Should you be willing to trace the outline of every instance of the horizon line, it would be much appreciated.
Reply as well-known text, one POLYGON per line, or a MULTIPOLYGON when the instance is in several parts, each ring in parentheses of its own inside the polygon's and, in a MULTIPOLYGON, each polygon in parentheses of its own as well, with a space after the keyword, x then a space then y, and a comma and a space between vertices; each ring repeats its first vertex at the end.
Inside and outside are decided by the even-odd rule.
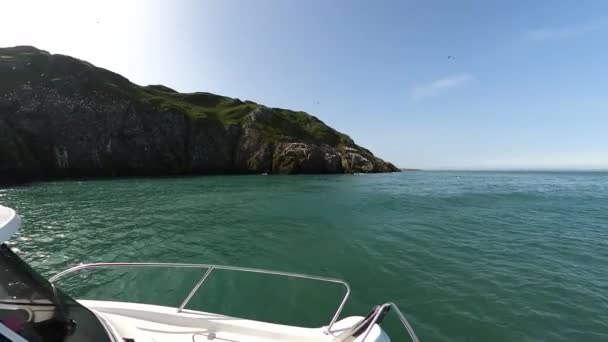
POLYGON ((489 172, 608 172, 608 168, 402 168, 398 168, 403 171, 451 171, 484 172, 482 171, 489 172))

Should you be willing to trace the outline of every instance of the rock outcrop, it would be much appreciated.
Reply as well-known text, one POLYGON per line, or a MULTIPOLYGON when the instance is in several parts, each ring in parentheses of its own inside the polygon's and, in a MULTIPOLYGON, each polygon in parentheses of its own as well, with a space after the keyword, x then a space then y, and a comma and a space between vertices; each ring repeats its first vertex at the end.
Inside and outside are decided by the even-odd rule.
POLYGON ((376 157, 369 151, 357 145, 347 136, 332 129, 316 118, 305 113, 269 107, 254 103, 207 93, 180 93, 163 86, 138 86, 121 76, 72 57, 56 55, 31 47, 0 48, 0 182, 12 182, 61 177, 170 175, 177 174, 272 173, 290 174, 301 173, 339 173, 390 172, 399 171, 395 166, 376 157))

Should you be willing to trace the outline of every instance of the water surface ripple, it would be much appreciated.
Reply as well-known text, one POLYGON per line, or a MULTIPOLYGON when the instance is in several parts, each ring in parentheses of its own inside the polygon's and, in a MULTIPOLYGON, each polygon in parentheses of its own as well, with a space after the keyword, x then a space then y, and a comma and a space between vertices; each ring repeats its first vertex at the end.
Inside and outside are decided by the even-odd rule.
MULTIPOLYGON (((392 300, 401 306, 423 341, 608 341, 608 173, 413 172, 400 174, 353 176, 221 176, 162 179, 129 179, 38 183, 28 186, 0 189, 0 203, 17 208, 24 220, 24 228, 10 243, 33 266, 47 276, 81 262, 112 261, 140 261, 218 263, 334 276, 349 280, 354 292, 345 314, 364 314, 376 303, 392 300)), ((340 292, 290 280, 284 282, 218 273, 193 302, 201 308, 280 322, 313 326, 327 323, 340 292)), ((185 291, 200 275, 198 270, 193 274, 140 275, 147 284, 135 284, 135 276, 109 272, 82 276, 81 280, 65 287, 77 296, 95 295, 118 296, 128 300, 142 300, 147 296, 167 304, 181 301, 185 291), (92 283, 105 284, 103 289, 95 288, 92 283)), ((395 334, 394 342, 402 340, 395 318, 387 318, 388 329, 395 334)))

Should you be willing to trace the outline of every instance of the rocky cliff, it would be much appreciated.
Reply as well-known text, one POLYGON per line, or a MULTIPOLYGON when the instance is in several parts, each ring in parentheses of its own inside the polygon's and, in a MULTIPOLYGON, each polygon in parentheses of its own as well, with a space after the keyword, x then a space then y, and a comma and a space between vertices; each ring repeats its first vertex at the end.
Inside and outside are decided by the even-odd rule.
POLYGON ((31 47, 0 48, 0 183, 59 177, 247 173, 321 173, 388 172, 399 171, 396 167, 376 157, 369 151, 357 145, 347 136, 332 129, 315 117, 302 112, 267 107, 256 103, 207 93, 180 93, 163 86, 139 86, 119 75, 68 56, 56 55, 31 47))

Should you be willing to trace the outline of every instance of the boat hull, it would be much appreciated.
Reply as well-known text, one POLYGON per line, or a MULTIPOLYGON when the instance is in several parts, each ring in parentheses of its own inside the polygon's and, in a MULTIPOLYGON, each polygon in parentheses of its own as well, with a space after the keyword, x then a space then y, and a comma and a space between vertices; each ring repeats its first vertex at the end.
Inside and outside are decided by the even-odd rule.
MULTIPOLYGON (((250 320, 199 311, 185 310, 178 312, 175 308, 155 305, 106 301, 80 300, 78 302, 99 315, 111 328, 116 337, 121 339, 130 338, 138 342, 150 342, 175 341, 194 342, 214 340, 219 341, 244 341, 259 342, 263 341, 324 342, 361 342, 363 336, 346 338, 339 335, 360 321, 363 317, 351 316, 336 322, 331 333, 327 333, 326 327, 306 328, 250 320)), ((366 340, 372 342, 390 342, 389 338, 379 326, 375 324, 366 340)))

